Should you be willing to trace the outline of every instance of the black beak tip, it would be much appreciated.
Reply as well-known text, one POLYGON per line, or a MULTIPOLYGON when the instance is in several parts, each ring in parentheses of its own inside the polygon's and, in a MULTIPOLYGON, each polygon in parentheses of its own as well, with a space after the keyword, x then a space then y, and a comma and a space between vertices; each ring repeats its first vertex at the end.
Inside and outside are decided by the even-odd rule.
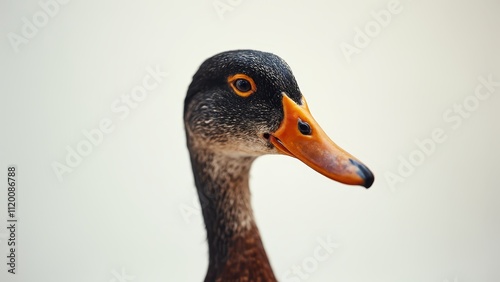
POLYGON ((371 187, 374 181, 374 176, 372 172, 363 164, 355 160, 351 159, 350 158, 350 162, 358 168, 358 175, 364 179, 364 183, 363 186, 368 189, 369 188, 371 187))
POLYGON ((374 181, 374 175, 370 172, 372 171, 368 171, 369 173, 369 175, 365 178, 365 182, 363 186, 367 189, 371 187, 374 181))

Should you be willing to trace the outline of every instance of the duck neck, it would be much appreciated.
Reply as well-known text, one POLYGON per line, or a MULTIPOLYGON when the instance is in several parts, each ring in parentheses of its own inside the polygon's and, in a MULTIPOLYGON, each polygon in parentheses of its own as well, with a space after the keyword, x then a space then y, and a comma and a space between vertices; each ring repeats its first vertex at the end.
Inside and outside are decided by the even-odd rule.
POLYGON ((204 149, 198 150, 191 148, 190 152, 193 171, 207 232, 209 251, 209 267, 205 281, 215 281, 219 279, 223 281, 232 281, 246 275, 250 278, 262 277, 266 281, 275 281, 275 279, 262 243, 258 229, 255 223, 250 201, 249 178, 250 167, 256 157, 250 156, 236 156, 204 149))

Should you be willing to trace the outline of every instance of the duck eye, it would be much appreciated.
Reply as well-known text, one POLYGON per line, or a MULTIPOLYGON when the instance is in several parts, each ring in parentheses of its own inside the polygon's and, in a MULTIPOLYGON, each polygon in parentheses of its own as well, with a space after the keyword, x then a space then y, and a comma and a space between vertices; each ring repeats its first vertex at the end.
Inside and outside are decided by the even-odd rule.
POLYGON ((227 80, 230 86, 235 93, 239 96, 243 97, 247 97, 256 92, 256 85, 253 79, 247 75, 243 74, 234 74, 236 75, 229 76, 227 80))
POLYGON ((244 79, 237 79, 234 83, 235 87, 240 91, 242 92, 246 92, 250 90, 251 90, 251 85, 249 81, 244 79))
POLYGON ((312 133, 312 131, 310 125, 306 122, 302 121, 299 117, 298 122, 298 128, 300 132, 304 135, 311 135, 312 133))

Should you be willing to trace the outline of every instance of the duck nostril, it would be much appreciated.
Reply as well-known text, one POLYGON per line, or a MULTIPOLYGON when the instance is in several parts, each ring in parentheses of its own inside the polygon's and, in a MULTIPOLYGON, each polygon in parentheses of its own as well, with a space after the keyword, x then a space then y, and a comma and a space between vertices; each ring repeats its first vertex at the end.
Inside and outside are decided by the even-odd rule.
POLYGON ((300 132, 304 135, 310 135, 312 134, 312 130, 309 124, 308 123, 303 121, 299 118, 298 121, 298 128, 300 132))
POLYGON ((264 133, 263 136, 265 139, 269 139, 270 138, 270 134, 268 133, 264 133))

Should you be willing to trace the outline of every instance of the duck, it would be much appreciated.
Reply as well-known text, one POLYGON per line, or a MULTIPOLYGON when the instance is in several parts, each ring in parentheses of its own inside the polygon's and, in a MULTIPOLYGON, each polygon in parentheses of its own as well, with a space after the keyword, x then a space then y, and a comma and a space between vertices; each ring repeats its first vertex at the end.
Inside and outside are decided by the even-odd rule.
POLYGON ((255 50, 232 50, 216 54, 204 61, 193 76, 184 101, 184 123, 186 138, 196 189, 199 199, 207 235, 208 251, 208 268, 204 281, 277 281, 264 247, 252 210, 249 183, 250 168, 255 159, 262 155, 277 154, 289 156, 299 160, 319 173, 337 182, 369 188, 374 183, 374 175, 367 166, 333 142, 314 119, 289 65, 276 54, 255 50))

